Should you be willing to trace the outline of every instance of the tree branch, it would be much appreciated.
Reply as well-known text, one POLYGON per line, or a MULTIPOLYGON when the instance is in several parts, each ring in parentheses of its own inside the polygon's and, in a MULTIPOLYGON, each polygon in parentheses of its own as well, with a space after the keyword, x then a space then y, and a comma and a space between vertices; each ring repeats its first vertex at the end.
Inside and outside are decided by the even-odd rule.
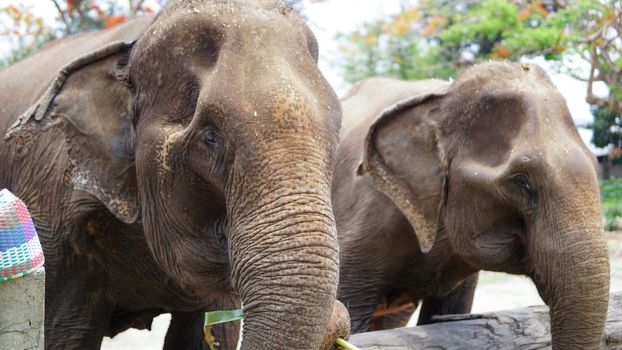
POLYGON ((65 25, 65 30, 66 34, 70 34, 71 29, 64 12, 59 5, 57 1, 58 0, 51 0, 55 6, 58 11, 61 18, 61 19, 65 25))
POLYGON ((613 112, 622 113, 622 104, 618 101, 612 98, 603 98, 597 97, 592 94, 588 94, 585 101, 592 105, 596 106, 600 108, 605 108, 613 112))
POLYGON ((594 81, 603 81, 609 84, 613 83, 617 77, 615 74, 612 76, 600 70, 598 76, 595 76, 595 72, 598 64, 598 56, 595 47, 590 52, 590 73, 587 82, 587 89, 586 102, 601 108, 606 108, 614 112, 622 113, 622 103, 611 96, 607 98, 598 97, 593 94, 593 85, 594 81))
POLYGON ((601 54, 600 56, 604 58, 604 60, 611 71, 617 73, 615 74, 619 74, 622 70, 619 69, 616 65, 611 59, 606 49, 602 48, 601 49, 601 54))
POLYGON ((591 35, 583 39, 584 38, 578 38, 577 41, 581 43, 589 43, 594 41, 603 35, 603 31, 605 27, 601 27, 595 32, 591 35))
POLYGON ((589 80, 589 78, 585 78, 578 75, 572 72, 568 72, 565 74, 567 74, 573 78, 580 81, 584 82, 588 82, 589 80))
POLYGON ((82 4, 82 0, 76 0, 76 11, 78 12, 79 20, 79 26, 81 31, 85 32, 89 30, 86 15, 83 11, 83 10, 81 6, 82 4))
POLYGON ((592 105, 602 108, 607 108, 614 111, 611 105, 613 101, 610 99, 601 98, 594 95, 593 90, 593 84, 595 80, 595 73, 597 62, 598 62, 597 57, 596 49, 594 48, 590 51, 590 55, 591 59, 590 62, 591 64, 589 76, 587 82, 587 89, 586 102, 592 105))
POLYGON ((135 4, 137 5, 132 5, 132 0, 129 0, 130 4, 130 14, 132 15, 136 15, 136 14, 141 8, 144 3, 145 0, 137 0, 139 1, 135 4))

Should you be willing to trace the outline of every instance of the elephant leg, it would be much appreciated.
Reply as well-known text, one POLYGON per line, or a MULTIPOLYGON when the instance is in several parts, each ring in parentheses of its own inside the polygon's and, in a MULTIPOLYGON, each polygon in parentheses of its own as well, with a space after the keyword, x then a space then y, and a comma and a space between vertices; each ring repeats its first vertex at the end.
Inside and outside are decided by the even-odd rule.
MULTIPOLYGON (((171 323, 165 339, 164 350, 183 349, 194 349, 209 350, 210 348, 204 338, 204 316, 205 310, 190 312, 178 312, 172 313, 171 323)), ((212 326, 211 331, 214 338, 215 349, 222 350, 235 350, 238 342, 240 330, 240 322, 229 322, 212 326)), ((239 298, 231 296, 225 296, 205 306, 207 310, 228 310, 240 308, 241 304, 239 298)))
POLYGON ((389 312, 383 313, 377 312, 374 317, 370 331, 383 330, 397 328, 406 326, 411 318, 417 307, 416 303, 410 302, 393 309, 389 312))
MULTIPOLYGON (((239 338, 241 322, 237 321, 235 322, 231 322, 215 325, 212 328, 212 333, 216 345, 216 349, 221 350, 236 350, 239 338)), ((226 296, 209 305, 208 310, 229 310, 241 308, 241 303, 238 297, 231 296, 226 296)))
POLYGON ((209 350, 209 347, 204 338, 203 330, 204 318, 204 310, 188 312, 173 312, 168 330, 165 339, 163 350, 185 349, 200 350, 209 350))
POLYGON ((423 299, 422 306, 418 320, 418 325, 423 325, 433 323, 432 316, 436 315, 459 314, 470 313, 473 301, 474 293, 477 284, 478 276, 477 272, 464 280, 453 290, 448 294, 442 297, 427 297, 423 299))
POLYGON ((350 321, 351 325, 350 332, 351 334, 355 334, 369 331, 373 321, 373 315, 376 308, 377 300, 367 301, 360 303, 349 302, 343 303, 347 308, 350 315, 350 321))
POLYGON ((60 349, 67 350, 94 350, 99 349, 109 323, 111 306, 105 303, 105 296, 104 287, 99 285, 96 278, 89 278, 80 268, 54 268, 51 264, 46 267, 45 317, 44 334, 45 350, 52 350, 60 349))
POLYGON ((237 321, 235 322, 229 322, 212 326, 212 334, 214 338, 215 349, 220 350, 236 350, 239 339, 241 322, 237 321))

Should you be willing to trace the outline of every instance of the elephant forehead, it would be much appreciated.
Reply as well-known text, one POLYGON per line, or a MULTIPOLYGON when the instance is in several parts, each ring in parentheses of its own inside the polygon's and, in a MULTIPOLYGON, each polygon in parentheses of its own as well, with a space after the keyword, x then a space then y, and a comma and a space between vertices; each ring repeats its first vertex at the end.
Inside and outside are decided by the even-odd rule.
MULTIPOLYGON (((314 37, 303 22, 274 1, 259 2, 263 6, 216 1, 215 3, 193 2, 171 7, 133 51, 131 68, 134 73, 134 81, 141 91, 150 91, 156 89, 159 96, 153 103, 163 105, 158 107, 170 114, 184 114, 185 119, 190 117, 192 102, 196 101, 198 108, 206 111, 219 109, 224 113, 210 113, 214 117, 235 115, 236 119, 253 121, 272 116, 270 129, 300 129, 310 118, 339 115, 340 110, 336 97, 319 71, 313 58, 314 37), (187 113, 176 112, 188 109, 187 113)), ((334 124, 339 124, 339 117, 334 124)))
POLYGON ((200 35, 205 28, 222 33, 253 37, 261 39, 262 30, 276 29, 284 38, 293 32, 283 33, 282 30, 292 30, 293 26, 304 26, 304 22, 294 15, 290 15, 291 9, 278 1, 184 1, 175 3, 162 12, 150 30, 150 40, 158 42, 165 38, 169 39, 173 36, 182 36, 189 39, 201 40, 200 35))
POLYGON ((133 66, 142 66, 144 75, 155 75, 154 72, 169 72, 172 78, 178 76, 171 67, 179 66, 184 71, 192 71, 200 75, 215 65, 221 59, 221 55, 229 53, 229 56, 224 58, 230 70, 240 70, 240 63, 247 62, 249 67, 274 56, 284 57, 308 51, 308 44, 314 42, 313 36, 302 20, 296 16, 285 6, 276 1, 239 1, 189 1, 173 3, 161 14, 138 42, 133 52, 132 58, 133 66))
MULTIPOLYGON (((340 122, 340 109, 338 104, 326 88, 308 86, 306 80, 293 73, 288 75, 282 72, 274 71, 270 74, 259 70, 252 80, 234 73, 223 75, 222 80, 228 79, 223 85, 203 84, 195 115, 197 125, 215 124, 228 131, 230 137, 255 136, 264 138, 281 136, 287 134, 300 134, 321 132, 336 137, 340 122)), ((220 79, 216 73, 206 79, 210 83, 220 79)))
POLYGON ((490 165, 497 165, 506 161, 515 150, 525 149, 545 153, 551 151, 551 140, 566 139, 569 143, 582 144, 580 140, 565 101, 542 69, 537 66, 493 62, 472 67, 458 77, 452 87, 452 96, 446 106, 449 117, 445 129, 458 132, 458 151, 490 165))
POLYGON ((266 111, 274 120, 274 125, 271 126, 277 131, 292 132, 301 132, 307 129, 314 129, 324 124, 326 118, 333 120, 338 120, 335 114, 340 108, 322 90, 307 86, 303 79, 290 77, 287 81, 284 77, 276 86, 269 88, 269 102, 266 111))
POLYGON ((464 157, 491 166, 507 166, 509 170, 541 169, 538 173, 554 176, 558 173, 572 173, 582 176, 593 171, 590 160, 591 154, 581 140, 564 99, 556 90, 536 86, 528 91, 524 87, 510 91, 486 93, 466 106, 462 123, 463 146, 458 153, 464 157))
POLYGON ((259 138, 277 138, 287 135, 296 135, 301 138, 315 136, 317 141, 324 142, 323 138, 336 139, 341 119, 341 109, 337 99, 310 57, 303 61, 288 61, 285 57, 268 62, 259 62, 254 67, 242 62, 237 69, 231 69, 224 55, 211 73, 203 77, 196 116, 206 122, 210 121, 223 125, 232 133, 231 137, 244 137, 248 140, 259 138))
POLYGON ((239 117, 229 122, 236 125, 227 129, 236 134, 231 136, 237 139, 240 148, 246 148, 254 153, 277 149, 301 150, 310 147, 317 152, 322 152, 335 147, 338 128, 329 126, 333 120, 338 120, 338 118, 327 118, 326 113, 315 113, 315 108, 308 98, 295 91, 276 92, 264 101, 265 106, 252 106, 245 112, 243 117, 239 117))
POLYGON ((505 162, 509 156, 513 147, 523 134, 523 130, 527 130, 533 127, 536 112, 533 101, 523 94, 514 92, 510 93, 488 93, 468 101, 461 106, 463 110, 458 113, 457 128, 462 134, 464 138, 464 147, 462 151, 475 158, 490 165, 495 165, 505 162))

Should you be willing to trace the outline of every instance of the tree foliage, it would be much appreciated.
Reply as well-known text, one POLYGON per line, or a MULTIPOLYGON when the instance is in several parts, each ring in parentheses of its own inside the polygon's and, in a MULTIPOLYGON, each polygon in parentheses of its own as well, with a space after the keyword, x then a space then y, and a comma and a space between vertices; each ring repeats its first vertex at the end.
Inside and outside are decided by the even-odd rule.
POLYGON ((618 178, 614 178, 606 180, 601 180, 600 184, 601 202, 603 215, 605 219, 605 229, 609 231, 618 230, 622 228, 616 223, 622 216, 622 179, 618 178))
POLYGON ((52 40, 71 34, 111 27, 124 21, 130 16, 153 12, 162 6, 165 0, 151 0, 150 3, 155 4, 155 9, 148 6, 146 0, 129 0, 125 1, 101 0, 44 0, 51 2, 58 12, 54 23, 46 23, 42 17, 34 15, 32 7, 12 4, 4 7, 0 6, 0 38, 9 43, 12 49, 6 57, 0 58, 0 67, 11 64, 31 54, 44 44, 52 40))
POLYGON ((26 11, 21 7, 14 5, 9 5, 4 7, 0 7, 0 36, 13 48, 6 57, 0 58, 0 67, 10 64, 23 58, 31 54, 35 51, 44 43, 54 38, 54 34, 46 27, 42 18, 35 16, 31 11, 26 11))
POLYGON ((578 0, 574 1, 530 0, 488 0, 482 1, 420 0, 416 6, 403 9, 399 14, 367 23, 353 33, 339 34, 341 56, 339 61, 346 79, 351 82, 370 76, 383 75, 406 79, 417 79, 431 77, 448 78, 464 67, 475 63, 492 59, 504 59, 517 61, 524 57, 542 55, 547 59, 563 62, 565 58, 581 57, 590 68, 587 75, 568 70, 566 71, 587 82, 587 102, 597 107, 620 113, 622 108, 622 2, 618 0, 578 0), (610 92, 609 96, 595 96, 592 91, 595 82, 606 83, 610 92))
POLYGON ((58 20, 63 23, 61 26, 66 34, 71 34, 110 27, 118 24, 124 21, 127 17, 145 13, 150 13, 154 10, 145 5, 145 0, 127 0, 125 6, 121 6, 121 1, 75 0, 66 0, 61 4, 59 0, 49 0, 53 2, 58 12, 58 20))
POLYGON ((592 112, 594 119, 593 123, 589 126, 593 131, 592 143, 598 147, 605 147, 611 145, 616 148, 622 148, 622 114, 605 108, 593 107, 592 112))

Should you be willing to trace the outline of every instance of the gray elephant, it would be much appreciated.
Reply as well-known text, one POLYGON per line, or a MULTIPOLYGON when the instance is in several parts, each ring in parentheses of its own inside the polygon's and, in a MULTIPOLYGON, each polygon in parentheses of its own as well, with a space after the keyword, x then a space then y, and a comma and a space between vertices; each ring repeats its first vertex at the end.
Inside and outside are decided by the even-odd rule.
MULTIPOLYGON (((166 311, 173 314, 165 349, 207 348, 201 331, 204 311, 242 302, 246 306, 242 349, 319 349, 347 329, 327 330, 335 302, 338 271, 338 247, 330 199, 330 183, 341 116, 339 101, 317 67, 318 45, 313 35, 294 10, 276 1, 196 1, 174 1, 155 18, 138 18, 104 31, 73 36, 50 44, 35 55, 0 71, 0 135, 6 135, 0 145, 0 187, 8 188, 28 204, 44 248, 47 269, 45 332, 46 349, 97 349, 105 335, 112 336, 130 327, 149 328, 153 317, 166 311)), ((332 316, 348 320, 339 312, 332 316)))
POLYGON ((598 187, 593 156, 580 139, 565 101, 539 66, 492 62, 475 66, 461 73, 453 83, 437 80, 406 82, 379 78, 362 81, 342 101, 344 118, 333 184, 332 196, 340 243, 340 278, 338 299, 349 308, 353 333, 369 330, 376 310, 375 328, 399 326, 413 311, 412 306, 423 300, 420 323, 428 323, 433 314, 469 312, 478 270, 489 270, 528 275, 534 282, 543 300, 550 306, 552 344, 555 349, 595 349, 599 347, 606 317, 609 288, 609 262, 603 235, 598 187), (399 311, 397 320, 381 317, 391 310, 399 311))

